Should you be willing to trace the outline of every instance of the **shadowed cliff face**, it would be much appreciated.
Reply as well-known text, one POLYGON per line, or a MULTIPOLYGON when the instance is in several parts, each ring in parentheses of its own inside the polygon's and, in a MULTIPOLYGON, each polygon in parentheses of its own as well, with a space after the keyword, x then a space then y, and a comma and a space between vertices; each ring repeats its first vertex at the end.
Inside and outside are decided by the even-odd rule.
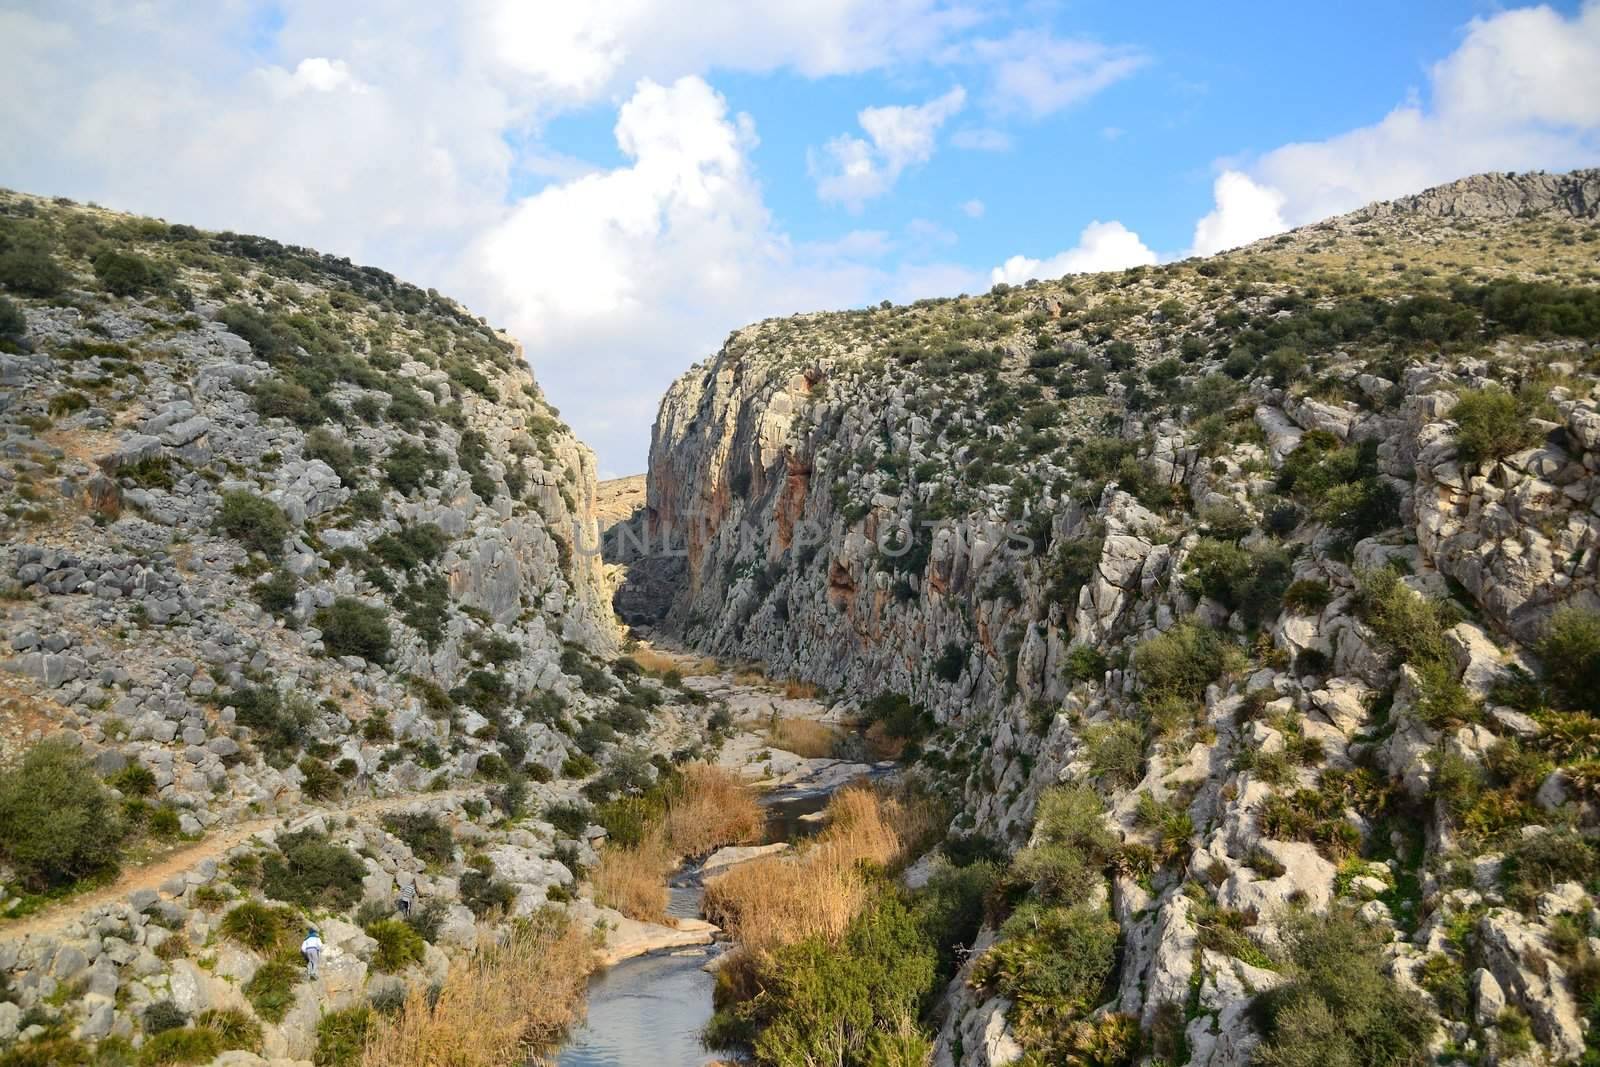
MULTIPOLYGON (((648 615, 701 650, 750 658, 850 697, 900 692, 935 714, 924 771, 964 793, 962 825, 1024 843, 1040 788, 1065 780, 1095 783, 1125 840, 1167 850, 1158 875, 1117 876, 1109 887, 1128 947, 1117 1004, 1149 1025, 1167 996, 1203 989, 1189 1039, 1197 1063, 1241 1063, 1253 1040, 1239 1012, 1260 977, 1196 954, 1182 888, 1206 870, 1208 898, 1244 912, 1267 941, 1287 901, 1352 902, 1415 949, 1396 969, 1401 982, 1470 905, 1443 881, 1446 866, 1508 845, 1436 798, 1461 765, 1486 768, 1502 743, 1532 744, 1534 724, 1493 685, 1517 665, 1533 670, 1558 612, 1600 612, 1600 409, 1595 278, 1600 171, 1564 175, 1479 176, 1321 223, 1208 260, 996 289, 985 296, 772 320, 745 328, 668 390, 656 422, 642 532, 681 545, 681 579, 657 577, 648 615), (1400 876, 1425 885, 1417 900, 1374 904, 1349 878, 1352 863, 1393 854, 1391 828, 1411 847, 1400 876), (1393 802, 1334 796, 1336 775, 1359 766, 1393 802), (1138 811, 1162 803, 1190 820, 1174 842, 1138 811), (1299 790, 1323 798, 1328 826, 1287 818, 1299 790), (1432 643, 1424 653, 1391 615, 1415 610, 1432 643), (1162 673, 1169 653, 1199 674, 1180 685, 1162 673), (1303 753, 1259 772, 1253 753, 1303 753), (1342 811, 1358 845, 1330 844, 1342 811), (1194 665, 1198 641, 1221 657, 1194 665)), ((1584 1040, 1573 999, 1545 984, 1519 1001, 1548 1050, 1574 1056, 1584 1040)), ((1486 964, 1496 987, 1527 989, 1528 958, 1511 951, 1486 964)), ((1495 891, 1481 933, 1486 942, 1524 936, 1495 891)), ((970 1003, 952 1017, 972 1038, 999 1009, 970 1003)), ((1542 795, 1550 808, 1575 800, 1552 778, 1542 795)))

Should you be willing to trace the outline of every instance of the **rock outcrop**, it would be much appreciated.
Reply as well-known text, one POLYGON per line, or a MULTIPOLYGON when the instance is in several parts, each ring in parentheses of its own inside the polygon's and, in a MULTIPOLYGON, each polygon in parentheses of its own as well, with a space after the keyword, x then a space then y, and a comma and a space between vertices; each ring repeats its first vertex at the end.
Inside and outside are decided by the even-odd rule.
MULTIPOLYGON (((996 289, 984 296, 776 319, 742 329, 670 388, 654 427, 647 498, 634 533, 656 591, 631 601, 641 617, 707 652, 748 658, 859 701, 893 693, 928 711, 922 774, 962 796, 956 827, 1025 845, 1040 791, 1065 782, 1094 784, 1135 867, 1109 883, 1123 942, 1117 996, 1098 1012, 1128 1014, 1149 1034, 1186 1013, 1188 1063, 1244 1064, 1256 1040, 1249 1002, 1281 976, 1268 967, 1292 911, 1348 908, 1389 933, 1388 969, 1402 988, 1427 990, 1443 1048, 1493 1050, 1508 1063, 1521 1019, 1554 1061, 1578 1056, 1585 1040, 1572 997, 1586 947, 1538 948, 1556 914, 1529 910, 1540 879, 1492 873, 1466 904, 1452 887, 1485 856, 1521 848, 1552 824, 1596 830, 1586 773, 1557 769, 1588 751, 1554 735, 1582 727, 1584 695, 1550 686, 1566 667, 1539 659, 1557 616, 1600 633, 1600 299, 1592 286, 1600 171, 1475 177, 1314 225, 1208 260, 996 289), (1250 959, 1197 944, 1192 907, 1239 922, 1250 959), (1478 1016, 1440 977, 1481 972, 1478 1016)), ((1018 1054, 992 990, 957 988, 941 1041, 941 1062, 1004 1062, 1018 1054)), ((1593 902, 1579 890, 1562 910, 1582 914, 1593 902)), ((1593 876, 1592 844, 1581 845, 1580 865, 1593 876)))

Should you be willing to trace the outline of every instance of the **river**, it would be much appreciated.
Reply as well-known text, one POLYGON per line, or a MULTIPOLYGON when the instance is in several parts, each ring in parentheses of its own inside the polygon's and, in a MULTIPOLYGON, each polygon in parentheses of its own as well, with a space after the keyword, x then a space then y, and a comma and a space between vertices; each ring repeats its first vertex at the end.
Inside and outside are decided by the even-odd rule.
MULTIPOLYGON (((586 1021, 572 1032, 556 1059, 560 1067, 700 1067, 725 1059, 703 1048, 699 1034, 711 1017, 714 977, 702 968, 723 946, 715 945, 697 948, 668 950, 630 959, 596 973, 589 985, 586 1021)), ((803 818, 825 808, 832 791, 815 790, 773 794, 765 801, 768 811, 767 842, 790 841, 815 832, 821 821, 803 818)), ((668 913, 678 918, 699 916, 701 891, 697 872, 691 869, 674 877, 668 913)))

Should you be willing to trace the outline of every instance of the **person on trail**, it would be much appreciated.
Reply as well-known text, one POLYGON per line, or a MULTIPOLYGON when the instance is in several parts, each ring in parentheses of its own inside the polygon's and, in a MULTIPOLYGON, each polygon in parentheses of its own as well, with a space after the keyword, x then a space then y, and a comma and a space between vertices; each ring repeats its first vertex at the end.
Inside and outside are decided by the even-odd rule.
POLYGON ((411 881, 404 884, 401 888, 397 900, 399 912, 403 916, 409 916, 417 895, 415 882, 411 881))
POLYGON ((300 949, 307 962, 307 968, 308 978, 315 980, 318 976, 318 967, 323 947, 323 943, 315 927, 309 929, 306 938, 302 941, 300 949))

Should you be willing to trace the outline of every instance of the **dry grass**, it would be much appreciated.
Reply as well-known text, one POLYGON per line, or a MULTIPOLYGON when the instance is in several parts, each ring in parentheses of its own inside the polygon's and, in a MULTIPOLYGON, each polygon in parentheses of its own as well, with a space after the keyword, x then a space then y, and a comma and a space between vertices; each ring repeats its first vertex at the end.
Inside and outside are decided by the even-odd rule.
POLYGON ((656 828, 639 844, 628 847, 605 847, 591 876, 594 901, 599 905, 612 908, 633 919, 645 922, 664 923, 670 896, 664 878, 676 862, 660 828, 656 828))
POLYGON ((746 667, 735 670, 732 681, 739 685, 755 688, 768 688, 771 684, 765 674, 759 669, 746 667))
POLYGON ((751 789, 732 772, 706 764, 689 764, 683 769, 681 786, 669 800, 664 817, 648 830, 638 846, 603 848, 591 880, 595 901, 637 920, 660 923, 666 920, 665 911, 669 898, 664 879, 684 856, 699 856, 721 846, 759 841, 765 827, 765 814, 751 789))
POLYGON ((721 846, 752 843, 760 840, 766 826, 766 816, 753 790, 734 772, 705 763, 695 763, 684 766, 682 790, 667 804, 666 831, 669 846, 680 856, 699 856, 721 846))
POLYGON ((806 758, 823 758, 833 756, 841 734, 833 726, 813 720, 793 718, 778 719, 768 731, 767 740, 770 745, 806 758))
POLYGON ((819 689, 815 684, 794 679, 789 679, 784 684, 784 696, 791 699, 804 699, 813 700, 818 697, 819 689))
POLYGON ((627 653, 644 671, 653 675, 660 676, 673 671, 684 672, 684 667, 676 658, 645 647, 639 647, 627 653))
POLYGON ((411 986, 403 1010, 395 1017, 376 1017, 362 1056, 363 1067, 502 1067, 529 1062, 547 1062, 538 1055, 558 1039, 577 1016, 594 961, 592 940, 558 912, 546 911, 519 925, 504 945, 485 940, 470 959, 453 961, 432 1008, 424 985, 411 986))
POLYGON ((862 864, 891 868, 905 863, 928 835, 936 817, 929 804, 890 797, 868 787, 851 787, 837 793, 828 806, 829 824, 807 847, 791 857, 770 857, 743 864, 707 883, 704 901, 705 917, 721 926, 751 952, 764 952, 817 934, 837 938, 868 900, 868 887, 862 864))

